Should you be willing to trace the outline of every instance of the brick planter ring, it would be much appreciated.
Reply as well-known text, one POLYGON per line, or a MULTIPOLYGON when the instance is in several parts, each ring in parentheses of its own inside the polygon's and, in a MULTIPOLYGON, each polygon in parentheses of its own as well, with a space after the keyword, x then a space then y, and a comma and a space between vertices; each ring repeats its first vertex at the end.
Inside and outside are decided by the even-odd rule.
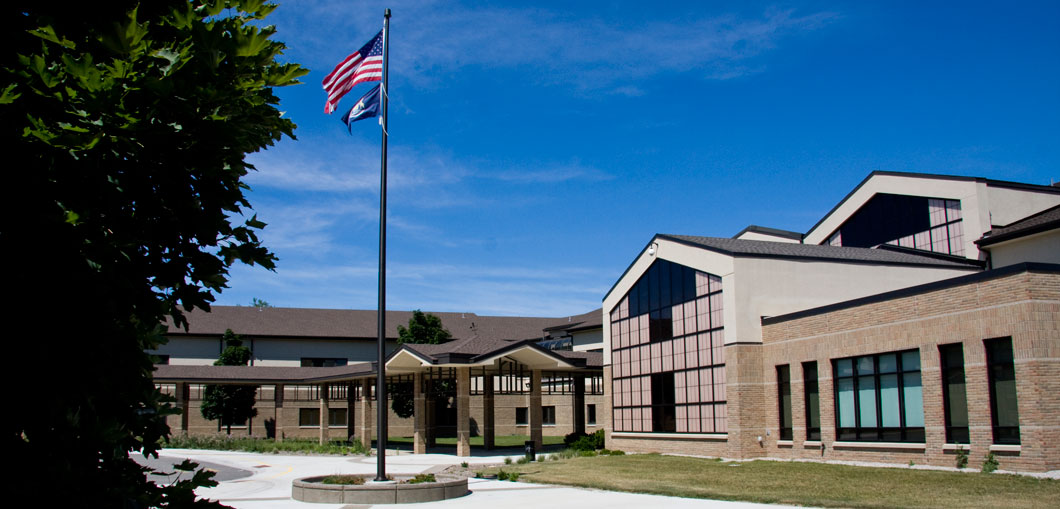
MULTIPOLYGON (((391 483, 368 483, 361 485, 348 485, 326 484, 320 482, 325 476, 310 477, 294 480, 292 488, 292 499, 304 502, 343 504, 381 504, 429 502, 457 498, 468 494, 467 479, 463 477, 439 475, 435 474, 437 481, 413 484, 391 483)), ((406 480, 412 476, 395 476, 396 481, 406 480)), ((374 477, 369 474, 366 478, 374 477)))

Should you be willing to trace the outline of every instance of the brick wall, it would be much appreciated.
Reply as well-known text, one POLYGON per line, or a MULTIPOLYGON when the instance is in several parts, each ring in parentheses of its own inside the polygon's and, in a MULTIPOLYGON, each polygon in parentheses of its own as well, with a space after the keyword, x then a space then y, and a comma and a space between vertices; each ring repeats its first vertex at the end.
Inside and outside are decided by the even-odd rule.
POLYGON ((1060 298, 1060 274, 1024 272, 988 280, 766 325, 763 329, 764 352, 762 372, 766 375, 764 427, 773 431, 764 445, 768 456, 927 464, 949 466, 956 464, 954 446, 945 444, 945 434, 939 344, 962 343, 969 414, 970 445, 969 466, 977 467, 993 444, 987 369, 983 340, 1001 337, 1013 338, 1021 445, 1017 448, 992 447, 1003 469, 1041 471, 1060 468, 1060 298), (835 419, 831 359, 915 349, 920 353, 926 441, 917 447, 880 444, 835 447, 835 419), (822 438, 821 442, 806 444, 806 433, 802 361, 818 361, 822 438), (790 364, 794 441, 778 444, 776 430, 779 425, 775 365, 790 364))

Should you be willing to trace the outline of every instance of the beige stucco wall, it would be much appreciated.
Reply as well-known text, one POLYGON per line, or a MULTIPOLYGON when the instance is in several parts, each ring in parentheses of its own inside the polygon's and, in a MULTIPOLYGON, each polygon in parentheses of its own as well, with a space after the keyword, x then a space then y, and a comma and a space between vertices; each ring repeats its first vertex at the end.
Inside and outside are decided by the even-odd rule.
MULTIPOLYGON (((735 262, 737 271, 732 288, 735 319, 730 319, 726 308, 726 344, 761 341, 761 317, 781 315, 894 290, 978 272, 975 268, 950 268, 901 266, 758 258, 737 258, 735 262)), ((731 291, 727 284, 724 291, 731 291)), ((730 306, 727 298, 724 305, 730 306)))
POLYGON ((998 268, 1025 262, 1032 262, 1060 264, 1060 229, 1057 229, 988 246, 991 257, 991 263, 994 268, 998 268))

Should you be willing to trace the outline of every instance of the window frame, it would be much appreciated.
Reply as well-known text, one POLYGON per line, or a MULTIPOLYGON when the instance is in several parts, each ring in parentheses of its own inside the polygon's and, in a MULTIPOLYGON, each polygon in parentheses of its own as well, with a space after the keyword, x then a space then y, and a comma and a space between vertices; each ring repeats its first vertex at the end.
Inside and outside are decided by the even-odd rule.
POLYGON ((923 404, 923 380, 919 349, 904 350, 832 359, 833 377, 833 400, 835 412, 836 441, 922 443, 926 443, 925 426, 908 426, 906 411, 906 389, 905 375, 915 373, 920 383, 921 397, 921 420, 925 419, 923 404), (894 388, 897 392, 899 426, 884 426, 883 422, 885 418, 882 397, 881 376, 895 375, 895 384, 894 388), (841 427, 840 382, 850 380, 852 384, 854 427, 841 427), (880 373, 880 358, 893 355, 895 359, 894 372, 880 373), (905 369, 903 358, 905 354, 916 352, 918 369, 905 369), (863 426, 861 421, 866 409, 874 411, 875 426, 863 426), (862 404, 862 392, 873 390, 874 408, 862 404), (839 362, 851 361, 851 376, 840 376, 839 362), (872 359, 872 371, 863 373, 859 367, 863 359, 872 359), (864 378, 872 378, 871 388, 862 386, 864 378))
POLYGON ((819 372, 816 361, 802 362, 803 376, 803 389, 804 395, 806 438, 807 441, 821 441, 820 410, 819 372), (811 404, 811 398, 817 404, 815 409, 811 404), (811 426, 815 421, 818 426, 811 426))
POLYGON ((779 440, 789 441, 793 440, 793 419, 791 393, 791 386, 790 365, 784 364, 775 366, 777 384, 777 394, 779 430, 778 436, 779 440))
POLYGON ((1021 445, 1018 405, 1018 390, 1016 385, 1014 355, 1014 345, 1011 337, 1002 337, 984 340, 984 346, 988 376, 990 407, 993 443, 999 445, 1021 445), (1012 408, 1015 412, 1016 426, 1001 426, 998 404, 998 374, 1011 377, 1012 384, 1011 389, 1014 402, 1012 408), (1003 351, 997 348, 1002 345, 1007 345, 1003 351), (998 354, 1004 354, 1000 360, 998 354))
POLYGON ((529 426, 529 416, 528 407, 515 407, 515 426, 529 426), (519 418, 522 417, 522 419, 519 418))
POLYGON ((970 436, 967 394, 967 380, 964 365, 964 354, 963 343, 953 343, 938 346, 940 361, 940 375, 942 387, 945 435, 946 444, 970 444, 970 436), (958 371, 963 392, 964 404, 964 412, 963 419, 966 424, 965 426, 953 426, 954 411, 951 400, 951 385, 955 383, 951 379, 957 377, 958 371), (957 351, 960 361, 959 365, 949 363, 947 351, 957 351))

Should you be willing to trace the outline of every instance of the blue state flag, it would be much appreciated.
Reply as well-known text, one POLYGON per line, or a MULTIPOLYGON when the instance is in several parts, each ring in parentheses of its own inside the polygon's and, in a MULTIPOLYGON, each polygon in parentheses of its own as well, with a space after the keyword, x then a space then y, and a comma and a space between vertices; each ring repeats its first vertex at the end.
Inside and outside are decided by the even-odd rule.
POLYGON ((347 126, 352 133, 352 123, 366 118, 375 117, 379 115, 380 107, 380 85, 375 85, 370 91, 360 98, 342 118, 342 120, 347 126))

